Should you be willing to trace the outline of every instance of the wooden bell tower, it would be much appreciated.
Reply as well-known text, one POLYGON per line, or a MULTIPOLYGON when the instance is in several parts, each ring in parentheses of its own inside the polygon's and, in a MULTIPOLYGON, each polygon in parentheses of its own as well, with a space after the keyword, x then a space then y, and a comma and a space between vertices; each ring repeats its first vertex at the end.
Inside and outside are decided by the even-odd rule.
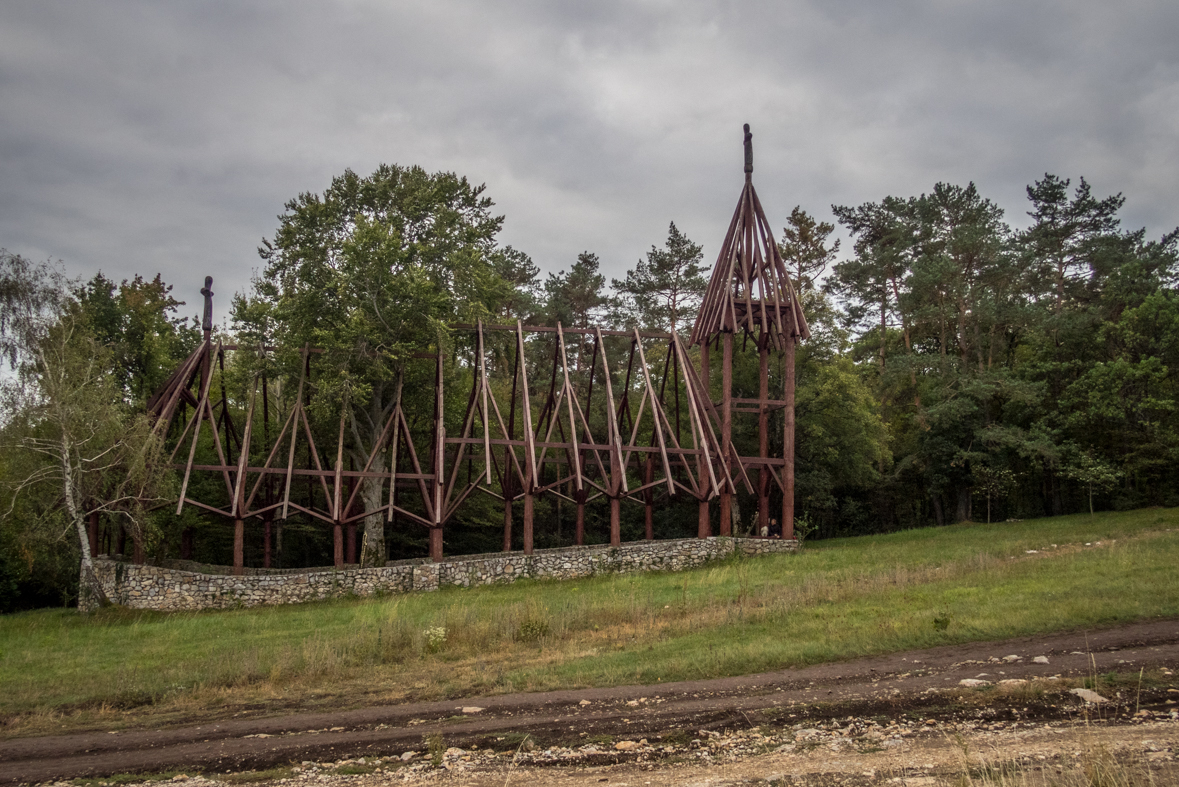
MULTIPOLYGON (((794 537, 795 345, 810 336, 805 316, 752 182, 752 136, 747 123, 744 127, 745 181, 688 343, 701 346, 701 374, 706 390, 710 390, 710 351, 721 349, 721 445, 729 447, 721 461, 730 471, 738 462, 757 470, 758 532, 768 526, 770 483, 778 483, 782 492, 782 538, 794 537), (759 354, 759 390, 757 399, 735 399, 732 394, 734 337, 739 332, 753 340, 759 354), (737 457, 731 447, 733 412, 757 413, 759 432, 759 453, 757 457, 737 457), (769 412, 784 409, 783 456, 777 459, 769 456, 769 412), (781 353, 785 369, 782 400, 769 399, 769 359, 771 350, 781 353)), ((733 486, 729 485, 719 493, 720 535, 731 535, 733 486)), ((703 500, 699 507, 699 536, 710 535, 709 503, 703 500)))

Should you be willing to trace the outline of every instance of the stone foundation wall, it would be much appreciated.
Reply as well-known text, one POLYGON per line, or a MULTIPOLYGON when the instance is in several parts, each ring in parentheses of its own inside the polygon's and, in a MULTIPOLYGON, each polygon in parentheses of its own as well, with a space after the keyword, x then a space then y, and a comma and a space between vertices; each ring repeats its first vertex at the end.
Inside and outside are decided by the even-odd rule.
POLYGON ((514 581, 519 578, 571 579, 607 573, 688 569, 726 556, 737 550, 747 555, 797 551, 798 541, 717 537, 713 538, 631 542, 615 547, 603 545, 537 550, 530 556, 519 552, 458 556, 435 563, 425 559, 394 561, 381 568, 247 569, 242 576, 233 576, 231 568, 176 561, 163 565, 136 565, 101 557, 95 560, 97 574, 110 601, 133 608, 175 611, 297 603, 338 597, 435 590, 446 585, 468 587, 514 581))

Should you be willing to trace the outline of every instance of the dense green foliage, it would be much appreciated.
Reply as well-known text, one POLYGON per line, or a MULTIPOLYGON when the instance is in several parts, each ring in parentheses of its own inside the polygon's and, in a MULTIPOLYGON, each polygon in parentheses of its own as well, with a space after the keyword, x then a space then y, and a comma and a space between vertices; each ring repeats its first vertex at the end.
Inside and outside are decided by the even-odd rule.
MULTIPOLYGON (((1149 242, 1142 231, 1122 231, 1117 215, 1123 197, 1094 198, 1084 179, 1070 194, 1068 181, 1049 175, 1028 188, 1030 227, 1016 232, 1003 221, 1003 211, 974 188, 939 184, 922 196, 834 209, 855 240, 855 258, 836 265, 827 289, 839 297, 844 321, 856 335, 849 354, 872 391, 888 430, 892 461, 881 463, 882 481, 868 498, 880 526, 891 527, 970 519, 1040 516, 1088 509, 1092 500, 1118 508, 1179 503, 1176 403, 1178 368, 1175 364, 1177 233, 1149 242)), ((819 509, 827 532, 855 532, 857 527, 830 504, 819 509)))

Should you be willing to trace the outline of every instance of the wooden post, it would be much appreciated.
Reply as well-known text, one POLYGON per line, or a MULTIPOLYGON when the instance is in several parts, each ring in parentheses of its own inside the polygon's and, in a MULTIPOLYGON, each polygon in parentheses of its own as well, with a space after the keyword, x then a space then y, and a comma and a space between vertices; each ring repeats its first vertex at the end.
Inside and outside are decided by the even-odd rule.
POLYGON ((576 545, 580 546, 584 544, 585 512, 586 501, 588 494, 585 490, 575 493, 575 499, 577 502, 576 513, 575 536, 574 540, 576 545))
POLYGON ((268 511, 264 516, 263 541, 263 568, 271 568, 271 547, 272 527, 273 511, 268 511))
MULTIPOLYGON (((701 345, 700 355, 701 375, 701 381, 706 398, 711 402, 711 394, 709 360, 709 341, 704 341, 701 345)), ((700 501, 698 505, 698 538, 707 538, 711 536, 710 510, 710 502, 706 499, 700 501)), ((706 449, 702 451, 697 461, 697 469, 700 483, 702 487, 709 483, 707 463, 711 461, 706 449)))
POLYGON ((333 521, 333 563, 336 568, 342 568, 345 561, 343 527, 342 522, 344 514, 342 508, 343 476, 343 446, 346 417, 346 406, 342 406, 339 427, 339 433, 332 496, 328 503, 331 509, 333 521))
POLYGON ((783 454, 784 462, 783 471, 782 538, 788 539, 794 538, 795 440, 795 336, 788 336, 785 342, 784 351, 784 441, 783 454))
POLYGON ((523 506, 523 549, 526 554, 532 554, 533 548, 534 504, 534 492, 538 476, 534 428, 531 409, 524 348, 523 323, 517 319, 517 356, 519 360, 520 384, 522 405, 523 435, 525 443, 526 463, 523 486, 524 497, 523 506))
POLYGON ((441 526, 430 528, 430 557, 433 562, 440 562, 443 558, 443 531, 441 526))
POLYGON ((620 498, 616 496, 610 498, 610 542, 611 546, 617 546, 621 544, 620 535, 620 498))
MULTIPOLYGON (((733 331, 724 331, 723 336, 722 381, 722 435, 721 439, 722 449, 722 464, 731 472, 731 461, 730 444, 732 436, 732 399, 733 331)), ((732 499, 732 490, 726 487, 720 494, 720 512, 719 535, 730 536, 732 529, 732 517, 731 513, 732 499)))
POLYGON ((524 494, 523 513, 523 550, 525 554, 530 555, 533 553, 533 526, 534 504, 534 496, 532 490, 528 489, 524 494))
MULTIPOLYGON (((769 418, 768 401, 769 397, 768 388, 769 334, 762 334, 759 343, 759 407, 758 416, 759 438, 759 458, 768 459, 768 424, 769 418)), ((769 523, 769 486, 771 469, 764 464, 760 466, 758 477, 758 501, 757 534, 760 535, 769 523)))
POLYGON ((443 351, 440 340, 436 358, 436 386, 432 480, 431 494, 432 502, 433 524, 430 528, 430 536, 429 547, 431 560, 437 562, 443 558, 443 485, 445 473, 445 449, 444 400, 443 384, 444 380, 443 351))
POLYGON ((508 464, 506 454, 511 450, 511 446, 505 446, 505 467, 503 486, 504 499, 503 512, 503 552, 511 552, 512 544, 513 512, 513 501, 511 468, 508 464))
MULTIPOLYGON (((504 503, 503 522, 504 526, 503 541, 503 552, 510 552, 512 548, 513 506, 515 476, 512 471, 516 465, 515 460, 515 449, 510 445, 504 445, 504 468, 502 484, 504 503)), ((520 365, 522 361, 522 342, 516 353, 513 369, 511 395, 506 438, 509 442, 515 438, 515 427, 517 386, 520 377, 520 365)), ((525 428, 532 428, 529 423, 525 428)))
POLYGON ((234 575, 242 575, 244 572, 244 521, 239 518, 235 518, 234 523, 234 552, 233 557, 234 561, 233 570, 234 575))
MULTIPOLYGON (((654 540, 653 523, 653 489, 649 487, 643 491, 644 500, 645 540, 654 540)), ((644 485, 649 485, 652 483, 654 470, 653 463, 654 456, 649 453, 644 465, 644 485)))

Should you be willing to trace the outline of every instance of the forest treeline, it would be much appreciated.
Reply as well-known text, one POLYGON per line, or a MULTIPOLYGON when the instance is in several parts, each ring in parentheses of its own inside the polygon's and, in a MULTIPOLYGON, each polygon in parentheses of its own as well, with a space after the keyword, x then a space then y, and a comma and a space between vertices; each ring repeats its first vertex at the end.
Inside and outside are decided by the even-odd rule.
MULTIPOLYGON (((800 528, 815 538, 975 520, 1035 517, 1109 508, 1179 504, 1176 376, 1179 372, 1178 233, 1155 239, 1121 225, 1122 195, 1096 197, 1087 183, 1047 175, 1027 188, 1025 229, 1013 229, 1001 208, 969 185, 937 184, 926 194, 832 209, 852 245, 841 251, 832 226, 795 207, 784 223, 779 246, 814 333, 797 354, 797 508, 800 528)), ((429 174, 417 167, 383 166, 366 178, 346 171, 321 194, 304 193, 287 203, 276 233, 260 247, 261 267, 249 291, 233 295, 232 324, 222 331, 240 347, 274 346, 274 353, 237 353, 218 373, 228 405, 244 409, 248 377, 260 371, 274 381, 276 401, 291 397, 305 344, 325 349, 315 359, 312 417, 334 425, 345 407, 351 462, 368 457, 396 400, 429 413, 433 371, 412 360, 425 347, 445 345, 457 358, 464 351, 446 326, 465 321, 688 330, 710 272, 701 248, 671 223, 666 237, 621 278, 608 281, 589 250, 545 277, 527 255, 497 241, 504 220, 481 188, 452 173, 429 174)), ((160 506, 176 494, 175 473, 156 469, 162 447, 143 415, 145 401, 201 340, 200 326, 163 278, 65 280, 57 267, 4 252, 0 260, 0 347, 5 357, 0 546, 0 610, 71 601, 89 558, 84 526, 91 511, 101 512, 105 540, 98 549, 146 558, 177 557, 184 530, 201 533, 199 559, 225 563, 227 521, 160 506)), ((448 553, 497 550, 503 510, 487 499, 449 530, 448 553)), ((330 563, 330 532, 312 522, 286 522, 285 566, 330 563)), ((364 561, 418 556, 424 534, 365 522, 364 561)), ((539 512, 538 547, 569 543, 572 534, 558 497, 539 512)), ((660 536, 695 534, 695 501, 669 501, 659 509, 660 536)), ((756 352, 738 354, 734 380, 737 395, 756 395, 756 352)), ((738 499, 738 533, 753 520, 749 498, 738 499)), ((755 423, 738 422, 735 441, 756 443, 755 423)), ((446 386, 460 414, 469 388, 446 386)))

